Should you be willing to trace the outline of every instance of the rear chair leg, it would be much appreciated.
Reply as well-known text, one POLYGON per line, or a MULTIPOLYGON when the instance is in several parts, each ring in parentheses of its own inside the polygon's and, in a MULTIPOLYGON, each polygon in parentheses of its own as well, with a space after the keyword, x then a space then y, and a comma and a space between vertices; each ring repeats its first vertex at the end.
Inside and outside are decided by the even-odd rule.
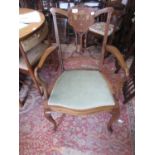
POLYGON ((52 116, 50 111, 44 111, 44 114, 47 119, 51 122, 53 123, 54 127, 54 131, 56 131, 57 127, 56 121, 54 120, 52 116))
POLYGON ((115 121, 117 121, 120 115, 120 111, 118 106, 117 108, 114 108, 111 113, 112 115, 108 123, 107 127, 110 132, 113 132, 112 125, 115 121))

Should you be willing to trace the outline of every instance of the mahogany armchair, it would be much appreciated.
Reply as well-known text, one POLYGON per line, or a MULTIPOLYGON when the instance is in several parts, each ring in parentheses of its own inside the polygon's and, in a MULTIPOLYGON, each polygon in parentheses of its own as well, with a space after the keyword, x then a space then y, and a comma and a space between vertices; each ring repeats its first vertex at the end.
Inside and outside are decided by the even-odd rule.
MULTIPOLYGON (((119 104, 115 95, 115 93, 112 89, 112 86, 106 78, 102 72, 103 68, 103 58, 105 49, 115 55, 124 70, 126 75, 128 75, 128 69, 126 64, 122 56, 117 48, 110 45, 106 45, 107 37, 107 32, 109 27, 110 13, 113 8, 109 8, 101 9, 102 13, 108 13, 108 17, 106 26, 105 30, 106 30, 102 49, 100 59, 98 62, 97 69, 92 69, 88 68, 67 70, 64 67, 64 60, 63 60, 57 25, 56 18, 56 14, 62 14, 68 18, 68 12, 57 8, 51 8, 51 12, 53 16, 54 24, 56 39, 58 47, 59 58, 61 69, 61 73, 59 77, 56 81, 52 89, 47 89, 45 84, 39 76, 39 72, 41 69, 47 58, 50 53, 51 52, 47 50, 42 57, 39 63, 35 69, 35 75, 38 81, 42 87, 44 91, 45 100, 44 105, 44 114, 47 119, 54 124, 54 131, 57 127, 57 122, 53 119, 52 114, 53 111, 65 113, 73 115, 87 115, 102 111, 105 112, 111 112, 112 116, 107 125, 109 131, 112 131, 112 126, 113 122, 117 120, 120 114, 119 104)), ((91 15, 89 11, 85 17, 89 20, 89 18, 94 19, 94 14, 91 15)), ((77 7, 76 10, 72 10, 72 14, 80 13, 80 9, 79 11, 77 7)), ((76 20, 78 16, 74 16, 73 20, 76 20)), ((86 29, 90 26, 88 21, 86 29)), ((75 28, 73 24, 73 28, 75 28)))

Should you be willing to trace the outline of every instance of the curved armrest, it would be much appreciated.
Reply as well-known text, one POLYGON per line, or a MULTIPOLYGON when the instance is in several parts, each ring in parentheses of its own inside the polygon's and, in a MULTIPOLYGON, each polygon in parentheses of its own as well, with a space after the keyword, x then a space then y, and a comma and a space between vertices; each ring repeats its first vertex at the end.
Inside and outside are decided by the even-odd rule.
POLYGON ((44 81, 40 78, 38 73, 40 69, 41 69, 45 62, 48 56, 57 49, 58 49, 58 46, 56 45, 52 46, 51 46, 46 49, 41 57, 41 58, 38 64, 35 68, 34 72, 37 82, 41 85, 43 90, 43 95, 46 97, 44 98, 48 98, 48 94, 46 85, 44 81))
POLYGON ((129 75, 129 70, 125 61, 122 54, 120 52, 115 46, 110 45, 106 45, 106 51, 107 51, 113 54, 116 58, 120 65, 124 71, 127 78, 129 75))
POLYGON ((57 45, 53 45, 51 46, 46 49, 41 57, 41 58, 37 66, 38 68, 42 68, 42 66, 43 66, 45 61, 49 55, 50 54, 55 51, 58 47, 57 45))

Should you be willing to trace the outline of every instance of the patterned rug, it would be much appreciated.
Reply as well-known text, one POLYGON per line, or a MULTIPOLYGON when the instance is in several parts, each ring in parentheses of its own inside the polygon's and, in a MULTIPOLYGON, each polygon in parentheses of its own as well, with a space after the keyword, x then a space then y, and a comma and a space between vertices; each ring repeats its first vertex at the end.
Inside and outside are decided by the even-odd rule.
MULTIPOLYGON (((23 85, 20 92, 20 100, 24 99, 26 95, 27 97, 24 106, 20 108, 19 115, 20 115, 19 126, 20 124, 19 131, 20 138, 19 140, 20 150, 20 155, 134 155, 134 98, 128 104, 124 105, 122 104, 123 100, 123 96, 121 90, 118 95, 121 112, 120 118, 113 126, 114 131, 111 134, 107 129, 107 124, 109 120, 111 115, 109 113, 103 112, 98 113, 86 116, 76 116, 66 115, 59 113, 53 112, 53 115, 56 120, 58 124, 58 128, 56 132, 53 131, 53 124, 48 121, 44 116, 43 109, 43 98, 39 94, 30 78, 26 78, 26 84, 23 85)), ((124 77, 123 71, 121 69, 118 74, 114 74, 115 68, 114 60, 113 56, 110 56, 105 59, 103 72, 109 79, 113 83, 113 87, 115 90, 115 86, 121 82, 124 77)), ((86 54, 85 58, 81 60, 80 56, 75 58, 77 61, 73 61, 66 58, 65 65, 66 68, 73 68, 78 66, 85 67, 89 67, 93 66, 98 63, 96 60, 92 61, 90 57, 86 54)), ((57 73, 49 64, 49 62, 45 64, 41 74, 47 82, 54 81, 57 77, 57 73)), ((130 61, 128 63, 130 66, 130 61)))

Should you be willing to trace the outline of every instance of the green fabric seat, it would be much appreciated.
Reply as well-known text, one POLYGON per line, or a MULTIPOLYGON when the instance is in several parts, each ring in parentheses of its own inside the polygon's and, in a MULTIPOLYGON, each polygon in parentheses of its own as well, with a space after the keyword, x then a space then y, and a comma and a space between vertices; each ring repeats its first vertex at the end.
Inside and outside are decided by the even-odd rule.
POLYGON ((55 84, 48 101, 48 105, 51 105, 64 107, 72 109, 77 109, 81 110, 84 109, 88 109, 103 106, 111 106, 115 105, 113 97, 108 85, 105 79, 102 74, 98 71, 82 70, 73 70, 69 71, 64 71, 58 79, 55 84))

